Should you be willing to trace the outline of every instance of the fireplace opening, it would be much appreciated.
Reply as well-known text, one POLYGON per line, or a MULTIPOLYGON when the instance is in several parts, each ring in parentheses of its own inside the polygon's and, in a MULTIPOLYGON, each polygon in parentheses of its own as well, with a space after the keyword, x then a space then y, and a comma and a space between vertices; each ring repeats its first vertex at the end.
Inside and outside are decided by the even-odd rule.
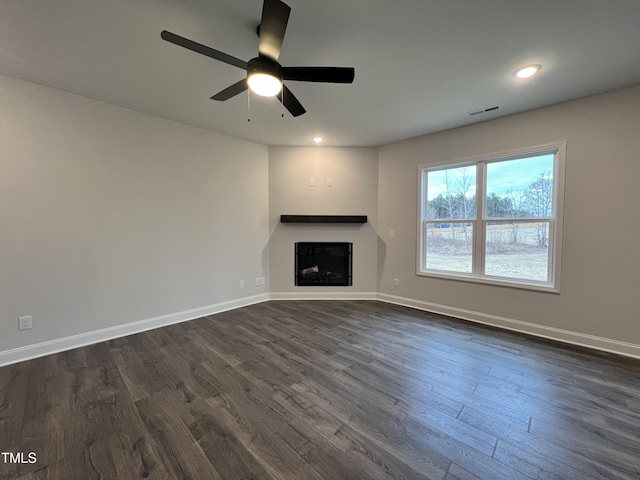
POLYGON ((295 286, 352 286, 352 243, 336 242, 296 242, 295 247, 295 286))

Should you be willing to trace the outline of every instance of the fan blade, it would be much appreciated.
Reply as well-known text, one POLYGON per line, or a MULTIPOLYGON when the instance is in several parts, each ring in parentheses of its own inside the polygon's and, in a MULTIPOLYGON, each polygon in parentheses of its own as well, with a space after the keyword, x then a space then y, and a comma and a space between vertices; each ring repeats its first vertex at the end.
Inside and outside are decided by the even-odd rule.
POLYGON ((288 88, 283 84, 283 89, 277 96, 278 100, 282 102, 285 108, 291 113, 293 117, 297 117, 307 112, 298 100, 288 88))
POLYGON ((243 69, 247 69, 247 62, 227 54, 201 44, 165 30, 161 31, 161 38, 164 40, 190 50, 217 60, 243 69))
POLYGON ((282 67, 283 80, 287 80, 311 82, 342 83, 353 83, 355 75, 355 69, 351 67, 282 67))
POLYGON ((259 43, 259 54, 268 57, 277 62, 281 49, 291 8, 280 0, 264 0, 261 22, 259 29, 260 34, 259 43))
POLYGON ((243 92, 248 88, 247 80, 246 78, 228 87, 211 97, 212 100, 223 101, 227 100, 243 92))

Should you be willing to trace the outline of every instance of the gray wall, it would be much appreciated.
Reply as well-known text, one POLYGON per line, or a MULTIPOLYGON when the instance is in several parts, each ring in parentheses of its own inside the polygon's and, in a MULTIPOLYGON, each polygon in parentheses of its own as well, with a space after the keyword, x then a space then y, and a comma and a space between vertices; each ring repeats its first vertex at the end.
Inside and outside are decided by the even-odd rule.
MULTIPOLYGON (((60 348, 72 348, 77 336, 96 341, 109 334, 127 334, 127 326, 157 318, 166 323, 266 298, 378 298, 552 337, 640 356, 640 210, 635 191, 640 182, 640 86, 377 148, 266 147, 0 75, 0 364, 3 353, 42 344, 39 355, 55 349, 56 339, 71 338, 60 348), (564 235, 561 294, 553 294, 416 276, 417 166, 558 141, 567 141, 564 235), (313 240, 354 242, 354 286, 346 288, 310 288, 293 286, 293 243, 313 240), (360 226, 279 224, 282 214, 366 214, 370 222, 360 226), (18 333, 18 316, 33 315, 34 329, 18 333), (254 285, 258 276, 266 277, 266 285, 254 285), (393 287, 393 278, 400 278, 400 287, 393 287)), ((18 352, 9 361, 24 358, 30 353, 18 352)))
POLYGON ((640 86, 398 143, 381 148, 379 156, 379 228, 382 233, 394 228, 396 235, 395 239, 384 238, 385 247, 380 258, 379 291, 383 295, 415 300, 442 311, 499 324, 506 323, 524 330, 562 337, 564 333, 553 329, 577 332, 587 344, 591 335, 640 345, 640 202, 637 194, 640 183, 640 86), (561 294, 553 294, 416 276, 417 166, 554 142, 566 140, 566 174, 561 294), (400 287, 393 287, 393 277, 400 278, 400 287))
POLYGON ((255 277, 268 274, 268 151, 266 147, 0 75, 0 284, 0 351, 231 301, 268 292, 268 285, 255 287, 255 277), (33 330, 18 332, 18 316, 33 315, 33 330), (238 289, 238 280, 245 279, 246 289, 238 289))
POLYGON ((269 153, 270 232, 270 265, 271 291, 274 298, 285 297, 289 298, 358 297, 369 295, 373 298, 377 289, 377 254, 378 238, 375 229, 377 222, 377 191, 378 185, 377 148, 291 147, 270 147, 269 153), (294 244, 298 241, 334 241, 353 242, 353 287, 294 287, 294 244), (349 215, 368 215, 368 223, 363 225, 331 225, 283 224, 279 222, 280 214, 349 215), (326 178, 332 179, 332 187, 326 187, 326 178), (315 186, 309 186, 309 178, 315 178, 315 186))

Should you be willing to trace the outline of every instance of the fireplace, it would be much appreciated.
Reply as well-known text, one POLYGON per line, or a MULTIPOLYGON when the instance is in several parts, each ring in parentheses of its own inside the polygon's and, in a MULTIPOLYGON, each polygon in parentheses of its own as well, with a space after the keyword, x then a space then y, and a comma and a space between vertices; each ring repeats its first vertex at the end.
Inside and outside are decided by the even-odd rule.
POLYGON ((295 286, 352 286, 352 254, 353 244, 342 242, 297 242, 295 246, 295 286))

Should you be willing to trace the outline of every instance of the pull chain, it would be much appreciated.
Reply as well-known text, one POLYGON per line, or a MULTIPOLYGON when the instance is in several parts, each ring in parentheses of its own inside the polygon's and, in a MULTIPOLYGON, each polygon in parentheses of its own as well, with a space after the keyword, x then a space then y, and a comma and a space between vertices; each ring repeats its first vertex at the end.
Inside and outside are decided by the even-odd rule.
MULTIPOLYGON (((251 123, 251 90, 249 89, 248 88, 247 101, 248 116, 247 121, 251 123)), ((280 92, 281 108, 281 118, 284 118, 284 90, 280 92)))

